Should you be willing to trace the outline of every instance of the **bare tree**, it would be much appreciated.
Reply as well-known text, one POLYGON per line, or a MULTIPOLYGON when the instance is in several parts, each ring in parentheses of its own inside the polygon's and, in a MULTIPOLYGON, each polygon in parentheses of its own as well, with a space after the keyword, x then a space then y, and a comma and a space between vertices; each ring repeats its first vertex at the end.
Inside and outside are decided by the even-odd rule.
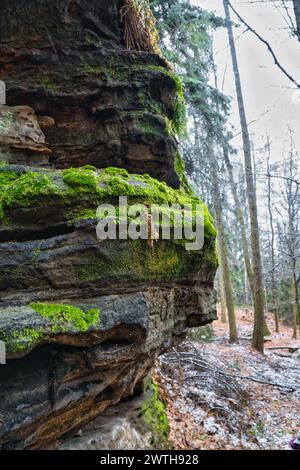
MULTIPOLYGON (((300 320, 299 301, 299 296, 297 268, 300 241, 299 234, 299 220, 298 213, 300 208, 299 201, 299 185, 294 185, 291 180, 285 181, 285 199, 287 204, 288 220, 287 228, 288 228, 286 239, 287 245, 287 254, 289 259, 291 282, 291 296, 293 320, 293 338, 297 338, 297 324, 300 320)), ((294 155, 292 149, 291 149, 288 167, 289 176, 292 178, 295 170, 294 159, 294 155)))
POLYGON ((238 341, 234 303, 233 293, 228 256, 228 249, 226 241, 222 210, 222 201, 219 183, 217 162, 214 145, 214 139, 211 130, 208 134, 207 144, 210 163, 210 167, 212 186, 212 191, 215 215, 215 221, 218 232, 218 238, 219 252, 221 259, 225 296, 228 315, 229 331, 230 342, 233 343, 238 341))
POLYGON ((248 201, 250 218, 251 232, 251 241, 253 266, 254 286, 254 328, 252 344, 255 349, 260 352, 264 353, 264 329, 265 319, 264 315, 265 301, 265 297, 263 284, 259 226, 258 221, 258 217, 256 195, 253 174, 250 139, 246 116, 245 108, 240 76, 231 20, 228 0, 223 0, 224 7, 227 24, 230 48, 231 52, 233 69, 235 80, 239 111, 243 140, 244 160, 248 201))
MULTIPOLYGON (((298 88, 300 88, 300 84, 298 82, 286 69, 279 61, 272 47, 267 40, 266 40, 252 27, 245 21, 233 6, 231 2, 229 0, 223 0, 224 4, 226 2, 228 10, 229 12, 229 6, 244 26, 258 38, 266 47, 269 52, 273 58, 275 64, 286 77, 289 80, 298 88)), ((297 4, 300 0, 296 0, 297 4)))
POLYGON ((280 180, 276 193, 277 203, 274 207, 277 214, 277 233, 278 255, 277 265, 280 265, 280 271, 281 277, 286 286, 291 288, 287 292, 289 299, 282 304, 286 307, 290 306, 293 322, 293 337, 297 338, 297 324, 300 324, 299 290, 300 274, 300 235, 299 231, 300 227, 299 213, 300 209, 300 190, 299 186, 296 182, 299 175, 299 156, 295 149, 292 137, 292 133, 290 130, 291 136, 291 146, 288 158, 286 158, 277 170, 286 175, 286 178, 280 180))
MULTIPOLYGON (((218 274, 218 287, 220 295, 221 311, 221 323, 226 324, 227 322, 226 300, 225 296, 224 281, 224 277, 222 264, 222 260, 220 258, 220 266, 218 274)), ((221 250, 219 242, 219 237, 218 240, 218 251, 220 254, 221 250)))
MULTIPOLYGON (((275 233, 273 213, 272 206, 272 183, 271 178, 267 178, 267 200, 270 232, 269 235, 270 257, 271 267, 270 266, 271 282, 271 289, 272 309, 274 312, 276 332, 279 333, 279 321, 278 310, 276 304, 276 293, 275 270, 275 233)), ((270 139, 268 135, 267 140, 267 173, 270 174, 270 166, 271 150, 270 139)))
POLYGON ((254 297, 254 277, 252 267, 246 227, 244 216, 239 197, 236 184, 234 179, 233 168, 230 160, 228 147, 224 145, 223 150, 224 159, 226 167, 228 173, 230 186, 233 197, 235 208, 236 216, 238 221, 241 237, 243 253, 247 275, 251 289, 252 294, 254 297))
POLYGON ((295 31, 299 41, 300 41, 300 0, 293 0, 294 11, 296 20, 296 31, 295 31))

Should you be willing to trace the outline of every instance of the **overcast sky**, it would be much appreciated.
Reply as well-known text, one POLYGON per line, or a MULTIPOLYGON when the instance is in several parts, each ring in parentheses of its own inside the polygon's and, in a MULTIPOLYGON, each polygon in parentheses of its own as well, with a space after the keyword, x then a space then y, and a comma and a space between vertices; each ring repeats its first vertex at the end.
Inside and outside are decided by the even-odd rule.
MULTIPOLYGON (((300 150, 300 134, 299 130, 300 118, 300 93, 295 92, 295 88, 276 66, 270 54, 262 43, 250 31, 243 34, 245 27, 235 28, 236 45, 246 106, 248 123, 255 120, 268 111, 266 115, 250 126, 250 131, 255 135, 254 140, 256 149, 262 146, 262 137, 269 133, 272 143, 272 160, 277 161, 282 158, 282 152, 288 149, 287 129, 289 125, 294 130, 294 137, 298 150, 300 150)), ((232 0, 232 4, 245 20, 271 44, 279 60, 289 73, 300 82, 300 43, 289 35, 283 12, 274 7, 274 2, 258 3, 254 1, 238 0, 232 0)), ((224 79, 224 93, 234 98, 231 121, 239 131, 239 121, 235 95, 235 90, 227 37, 227 33, 224 29, 216 33, 215 46, 215 55, 218 68, 219 86, 220 88, 224 79)), ((191 2, 207 10, 215 11, 219 16, 224 16, 222 0, 191 0, 191 2)), ((241 141, 239 136, 233 142, 237 147, 241 147, 241 141)), ((232 19, 238 23, 237 18, 232 15, 232 19)))

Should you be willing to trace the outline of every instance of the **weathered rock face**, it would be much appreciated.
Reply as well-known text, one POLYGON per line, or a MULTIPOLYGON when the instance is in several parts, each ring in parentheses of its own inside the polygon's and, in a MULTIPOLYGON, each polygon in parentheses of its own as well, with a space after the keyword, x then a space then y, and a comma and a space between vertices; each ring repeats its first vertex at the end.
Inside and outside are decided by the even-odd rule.
MULTIPOLYGON (((50 162, 55 168, 77 167, 88 163, 100 168, 112 166, 126 168, 132 173, 146 173, 175 187, 179 185, 174 165, 177 151, 176 132, 180 123, 180 85, 163 60, 154 54, 128 51, 123 48, 119 10, 123 1, 109 0, 25 0, 2 0, 0 24, 0 80, 6 81, 8 105, 25 105, 33 107, 38 116, 53 118, 55 125, 43 129, 52 152, 50 162)), ((24 152, 22 164, 29 163, 24 152)))
POLYGON ((41 130, 33 109, 26 106, 21 106, 11 107, 4 105, 0 105, 0 158, 1 162, 13 163, 17 164, 26 161, 28 165, 48 165, 51 151, 45 141, 45 136, 41 130))
POLYGON ((134 402, 126 403, 122 403, 116 407, 110 408, 102 414, 95 420, 86 426, 82 432, 69 439, 60 446, 58 450, 66 450, 70 451, 79 450, 89 451, 98 450, 98 451, 105 450, 149 450, 153 449, 151 430, 146 429, 142 419, 139 415, 140 409, 138 405, 141 399, 135 398, 134 402))
POLYGON ((104 411, 101 415, 91 422, 86 425, 73 435, 66 437, 58 447, 59 450, 142 450, 165 449, 167 444, 166 439, 168 435, 168 426, 166 420, 165 410, 163 406, 159 406, 159 412, 153 413, 153 392, 150 390, 142 395, 137 396, 123 402, 104 411), (152 415, 150 420, 145 419, 148 409, 152 415))
MULTIPOLYGON (((177 82, 159 57, 152 54, 131 52, 124 49, 118 11, 121 2, 99 0, 83 1, 3 0, 0 22, 0 77, 7 83, 9 106, 0 106, 0 340, 6 343, 8 365, 0 366, 0 448, 31 449, 58 447, 61 438, 99 415, 108 407, 133 394, 151 368, 157 355, 179 340, 188 328, 212 322, 216 318, 213 282, 217 266, 215 247, 216 233, 206 207, 194 196, 157 180, 164 179, 176 188, 178 181, 174 168, 177 149, 175 134, 177 82), (138 204, 187 204, 204 209, 204 248, 197 251, 186 251, 185 240, 161 240, 162 223, 158 228, 158 240, 123 239, 105 240, 97 237, 96 228, 103 218, 97 209, 101 203, 117 208, 119 196, 127 196, 129 207, 138 204), (30 18, 25 28, 24 17, 30 18), (113 164, 121 168, 106 168, 113 164)), ((124 222, 117 211, 116 230, 124 222)))

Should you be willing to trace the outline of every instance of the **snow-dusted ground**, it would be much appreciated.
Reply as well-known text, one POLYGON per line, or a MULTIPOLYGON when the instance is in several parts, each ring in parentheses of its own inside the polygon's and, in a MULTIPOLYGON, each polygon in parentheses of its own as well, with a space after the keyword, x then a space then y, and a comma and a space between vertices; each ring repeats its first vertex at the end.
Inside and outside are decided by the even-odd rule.
MULTIPOLYGON (((269 351, 263 356, 250 349, 251 327, 250 313, 239 312, 239 327, 240 343, 235 345, 228 344, 227 327, 217 322, 214 327, 215 339, 209 343, 187 341, 177 349, 163 356, 159 361, 155 378, 160 383, 162 396, 167 405, 171 431, 171 439, 176 449, 290 449, 289 444, 290 439, 297 434, 300 427, 300 350, 291 354, 288 350, 269 351)), ((280 335, 273 334, 268 340, 266 348, 278 346, 300 347, 300 342, 291 339, 291 330, 283 327, 280 335)), ((274 322, 269 321, 272 330, 274 322)))

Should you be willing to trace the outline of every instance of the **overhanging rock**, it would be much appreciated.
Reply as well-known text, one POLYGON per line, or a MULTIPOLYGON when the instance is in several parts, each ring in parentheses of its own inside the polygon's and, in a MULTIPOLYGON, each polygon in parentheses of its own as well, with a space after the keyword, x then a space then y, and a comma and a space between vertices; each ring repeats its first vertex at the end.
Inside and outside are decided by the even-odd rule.
POLYGON ((157 355, 181 339, 187 328, 211 323, 216 317, 213 283, 218 263, 215 244, 216 234, 209 211, 194 195, 179 188, 180 180, 176 172, 179 84, 163 59, 151 53, 129 51, 124 48, 118 11, 122 2, 99 0, 86 1, 40 0, 38 9, 35 0, 2 0, 0 23, 0 79, 6 81, 8 105, 0 108, 0 339, 6 343, 8 365, 0 367, 0 446, 4 449, 43 449, 57 446, 60 438, 91 420, 108 407, 132 394, 151 368, 157 355), (202 208, 204 215, 204 247, 197 251, 186 251, 185 240, 98 240, 96 230, 99 221, 98 206, 103 203, 117 207, 119 196, 127 196, 128 204, 188 204, 202 208))

